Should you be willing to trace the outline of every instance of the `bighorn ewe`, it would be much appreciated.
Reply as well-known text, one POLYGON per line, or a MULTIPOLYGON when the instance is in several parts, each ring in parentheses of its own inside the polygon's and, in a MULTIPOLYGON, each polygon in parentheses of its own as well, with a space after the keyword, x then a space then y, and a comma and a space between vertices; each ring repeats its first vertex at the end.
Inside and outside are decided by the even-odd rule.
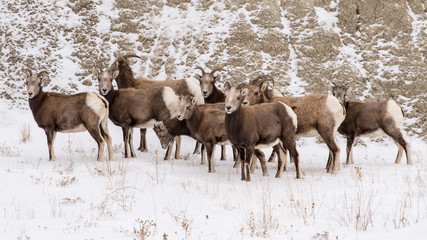
MULTIPOLYGON (((160 141, 163 149, 170 146, 175 137, 183 135, 187 136, 192 137, 191 133, 186 124, 186 121, 181 121, 175 118, 164 121, 156 123, 153 129, 160 141)), ((205 104, 199 105, 199 108, 204 109, 219 109, 224 110, 224 103, 217 103, 215 104, 205 104)), ((205 156, 202 150, 201 159, 201 164, 205 164, 205 156)), ((169 153, 170 154, 169 148, 168 147, 167 153, 165 159, 169 153)))
POLYGON ((398 147, 398 152, 395 163, 400 163, 402 158, 403 150, 406 152, 407 164, 413 164, 411 156, 409 143, 404 139, 400 128, 403 122, 404 118, 403 112, 396 102, 392 100, 365 103, 357 102, 352 102, 346 101, 346 96, 352 89, 345 86, 333 84, 331 88, 332 94, 339 99, 346 109, 346 115, 344 120, 338 128, 338 132, 346 136, 347 140, 347 155, 346 164, 350 164, 354 163, 352 148, 355 138, 359 136, 379 136, 384 134, 384 133, 391 137, 398 147))
POLYGON ((117 77, 119 71, 117 70, 111 75, 105 71, 98 75, 99 87, 99 92, 106 98, 109 103, 109 117, 114 124, 122 127, 124 141, 125 153, 126 159, 130 155, 134 157, 136 156, 134 151, 132 137, 133 127, 144 128, 149 127, 153 127, 155 122, 164 120, 176 117, 178 106, 178 97, 175 93, 172 88, 168 87, 159 88, 155 87, 140 89, 121 89, 117 90, 113 89, 112 78, 117 77), (130 154, 129 153, 128 146, 130 149, 130 154))
POLYGON ((337 98, 326 94, 315 94, 299 97, 273 97, 270 99, 265 94, 265 89, 268 87, 266 81, 269 80, 265 78, 256 82, 256 84, 251 84, 247 86, 247 93, 244 97, 243 102, 244 105, 254 105, 259 103, 280 101, 295 109, 295 113, 298 119, 297 136, 308 137, 320 135, 328 146, 330 153, 326 168, 328 173, 336 173, 339 169, 339 154, 340 150, 336 140, 336 133, 339 126, 344 119, 345 110, 337 98))
MULTIPOLYGON (((215 168, 212 160, 214 147, 217 144, 230 144, 227 135, 224 124, 225 114, 224 110, 204 108, 196 104, 198 100, 194 97, 190 96, 183 96, 180 101, 179 108, 178 120, 185 121, 186 125, 190 132, 192 137, 204 144, 207 152, 208 164, 208 172, 215 172, 215 168)), ((260 158, 264 175, 268 175, 265 163, 265 156, 258 150, 255 155, 260 158)))
MULTIPOLYGON (((172 88, 177 94, 181 94, 197 96, 199 100, 199 105, 204 103, 201 93, 200 87, 193 81, 189 79, 169 80, 162 81, 152 80, 143 77, 135 78, 132 70, 129 65, 128 60, 131 57, 139 57, 135 55, 131 54, 118 58, 105 73, 110 74, 110 75, 116 70, 120 71, 119 72, 115 79, 117 83, 119 89, 124 88, 149 89, 161 88, 167 86, 172 88)), ((142 128, 140 131, 141 134, 139 150, 145 152, 143 151, 147 151, 146 140, 146 129, 142 128)), ((177 148, 175 154, 176 158, 180 150, 179 147, 179 139, 177 139, 177 148)))
POLYGON ((97 161, 103 161, 104 144, 106 140, 110 161, 113 156, 111 141, 107 126, 108 116, 108 102, 102 97, 96 93, 88 92, 69 95, 51 92, 43 92, 41 85, 45 70, 33 76, 30 70, 28 74, 24 73, 24 77, 27 83, 27 88, 29 99, 29 104, 35 120, 40 128, 44 129, 47 137, 49 152, 49 160, 54 162, 55 158, 53 146, 55 138, 57 132, 77 132, 88 131, 98 144, 98 154, 97 161))
MULTIPOLYGON (((196 72, 195 77, 198 81, 199 81, 202 95, 204 98, 205 103, 214 103, 223 102, 225 101, 225 97, 224 93, 215 86, 215 82, 219 81, 219 77, 214 75, 217 71, 223 71, 225 70, 221 68, 217 68, 208 73, 205 72, 204 69, 199 66, 195 68, 201 70, 202 74, 202 75, 197 74, 196 72)), ((225 146, 221 144, 221 160, 226 160, 225 146)), ((198 142, 195 148, 194 153, 199 153, 199 145, 198 142)))
MULTIPOLYGON (((297 117, 291 108, 282 102, 267 103, 250 106, 241 106, 242 101, 248 91, 247 89, 239 89, 231 86, 229 82, 225 82, 223 90, 226 96, 225 105, 226 116, 225 117, 225 126, 228 138, 233 145, 237 148, 242 159, 241 170, 241 180, 250 181, 250 173, 249 164, 253 155, 255 148, 262 148, 271 145, 276 145, 281 141, 285 149, 289 151, 291 157, 294 161, 296 169, 296 177, 300 178, 299 160, 298 153, 296 149, 295 134, 297 126, 297 117)), ((285 161, 279 161, 278 169, 275 177, 280 177, 284 167, 285 161)))

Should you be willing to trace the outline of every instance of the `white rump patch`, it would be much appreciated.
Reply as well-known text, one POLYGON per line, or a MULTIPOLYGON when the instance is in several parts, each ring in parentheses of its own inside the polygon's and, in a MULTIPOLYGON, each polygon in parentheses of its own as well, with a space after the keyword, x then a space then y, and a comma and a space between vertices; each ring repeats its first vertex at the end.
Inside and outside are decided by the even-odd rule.
POLYGON ((204 104, 204 98, 201 92, 201 89, 199 85, 193 81, 189 79, 185 79, 186 82, 188 87, 189 92, 195 97, 197 98, 197 104, 204 104))
POLYGON ((298 135, 296 136, 301 137, 313 137, 320 136, 320 135, 316 129, 312 129, 308 131, 303 133, 298 133, 298 135))
POLYGON ((273 88, 271 94, 272 92, 272 97, 283 97, 283 94, 278 90, 273 88))
POLYGON ((286 110, 288 114, 292 119, 294 127, 295 127, 296 130, 297 128, 297 116, 294 111, 293 111, 291 107, 290 107, 284 103, 279 101, 279 103, 280 103, 285 106, 286 110))
POLYGON ((402 113, 401 109, 397 103, 393 100, 389 100, 388 102, 387 100, 387 113, 395 122, 397 128, 399 128, 401 127, 403 123, 404 117, 402 113))
POLYGON ((231 145, 231 142, 228 140, 223 142, 219 142, 216 144, 221 145, 231 145))
POLYGON ((171 87, 163 87, 163 91, 162 95, 165 105, 169 111, 170 113, 170 118, 174 118, 179 115, 179 97, 174 91, 171 87))
POLYGON ((266 144, 260 144, 255 146, 255 149, 269 148, 274 146, 280 143, 280 139, 278 137, 276 140, 270 143, 266 144))
POLYGON ((336 97, 329 95, 328 95, 326 99, 326 106, 333 115, 335 122, 336 126, 336 130, 339 126, 344 121, 345 117, 344 111, 343 107, 340 102, 336 97))
POLYGON ((149 120, 143 124, 139 124, 134 126, 134 127, 141 128, 153 128, 154 126, 157 122, 157 120, 153 119, 151 119, 149 120))
POLYGON ((103 97, 97 93, 92 92, 88 92, 86 98, 86 103, 99 117, 100 115, 100 121, 104 119, 108 118, 108 101, 103 97))
POLYGON ((82 132, 86 131, 86 129, 83 124, 79 124, 79 125, 71 129, 68 129, 60 131, 60 132, 65 133, 71 133, 82 132))

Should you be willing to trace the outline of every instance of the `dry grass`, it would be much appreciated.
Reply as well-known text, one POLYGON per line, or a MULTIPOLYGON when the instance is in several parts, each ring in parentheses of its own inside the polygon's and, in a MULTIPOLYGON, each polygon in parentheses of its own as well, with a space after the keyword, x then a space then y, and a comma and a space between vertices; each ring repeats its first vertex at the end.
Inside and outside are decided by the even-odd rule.
POLYGON ((31 139, 31 128, 29 123, 25 123, 27 124, 23 124, 20 129, 20 140, 22 143, 26 143, 30 141, 31 139))

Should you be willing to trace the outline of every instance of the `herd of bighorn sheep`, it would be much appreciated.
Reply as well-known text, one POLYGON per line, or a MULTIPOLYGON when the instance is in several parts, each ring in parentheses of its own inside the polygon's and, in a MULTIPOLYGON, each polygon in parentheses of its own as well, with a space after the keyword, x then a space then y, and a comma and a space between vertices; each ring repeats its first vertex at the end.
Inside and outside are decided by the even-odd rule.
POLYGON ((314 94, 298 97, 285 96, 278 90, 270 87, 269 82, 275 83, 271 76, 263 75, 248 82, 233 86, 227 81, 220 90, 215 83, 219 81, 219 76, 214 74, 225 69, 218 68, 208 73, 201 67, 195 67, 202 73, 194 75, 200 84, 190 79, 168 80, 159 81, 140 77, 135 78, 128 61, 131 57, 140 58, 135 55, 126 55, 118 58, 108 69, 98 69, 95 73, 98 80, 98 93, 86 92, 74 94, 66 94, 42 91, 42 82, 46 77, 46 70, 34 75, 30 70, 22 75, 26 80, 30 108, 36 122, 46 133, 49 152, 49 161, 55 160, 53 145, 57 132, 73 132, 88 131, 98 144, 98 161, 103 161, 104 143, 107 144, 109 160, 113 159, 112 142, 107 125, 108 119, 123 130, 124 154, 126 158, 136 156, 133 144, 133 128, 140 128, 141 137, 139 151, 147 151, 146 136, 146 128, 153 128, 160 141, 162 148, 168 148, 165 159, 171 159, 172 145, 176 141, 175 158, 180 158, 180 136, 190 136, 197 141, 195 153, 199 151, 198 143, 202 146, 202 165, 207 154, 208 172, 215 172, 213 157, 215 145, 222 145, 221 160, 225 160, 225 145, 232 145, 235 163, 235 167, 241 164, 241 180, 250 181, 250 175, 259 158, 264 176, 268 175, 264 153, 259 149, 273 146, 271 161, 278 155, 278 168, 275 176, 279 178, 286 167, 287 151, 291 161, 295 164, 296 178, 301 178, 299 155, 296 145, 296 137, 320 136, 328 147, 329 155, 326 165, 327 173, 337 173, 340 168, 339 154, 340 150, 336 138, 337 132, 347 137, 346 164, 354 163, 352 147, 356 137, 376 135, 380 133, 389 135, 399 148, 395 163, 400 163, 404 150, 408 164, 413 164, 409 144, 404 138, 400 129, 404 119, 403 110, 392 100, 365 103, 346 101, 346 94, 352 89, 345 86, 333 84, 330 88, 332 95, 324 94, 314 94), (114 89, 112 81, 116 81, 118 89, 114 89))

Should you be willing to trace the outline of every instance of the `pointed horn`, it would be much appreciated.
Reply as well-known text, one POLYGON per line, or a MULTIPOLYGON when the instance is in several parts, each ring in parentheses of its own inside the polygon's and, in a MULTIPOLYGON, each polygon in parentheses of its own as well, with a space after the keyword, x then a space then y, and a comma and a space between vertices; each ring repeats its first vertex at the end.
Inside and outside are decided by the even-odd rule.
POLYGON ((202 71, 202 75, 206 74, 205 73, 204 69, 199 66, 198 66, 194 69, 198 69, 202 71))
POLYGON ((213 71, 211 71, 210 75, 212 75, 213 76, 215 72, 220 71, 224 71, 224 69, 222 68, 218 68, 214 69, 213 71))
POLYGON ((126 60, 133 57, 136 58, 142 59, 141 58, 141 57, 134 54, 129 54, 122 57, 122 58, 126 60))

